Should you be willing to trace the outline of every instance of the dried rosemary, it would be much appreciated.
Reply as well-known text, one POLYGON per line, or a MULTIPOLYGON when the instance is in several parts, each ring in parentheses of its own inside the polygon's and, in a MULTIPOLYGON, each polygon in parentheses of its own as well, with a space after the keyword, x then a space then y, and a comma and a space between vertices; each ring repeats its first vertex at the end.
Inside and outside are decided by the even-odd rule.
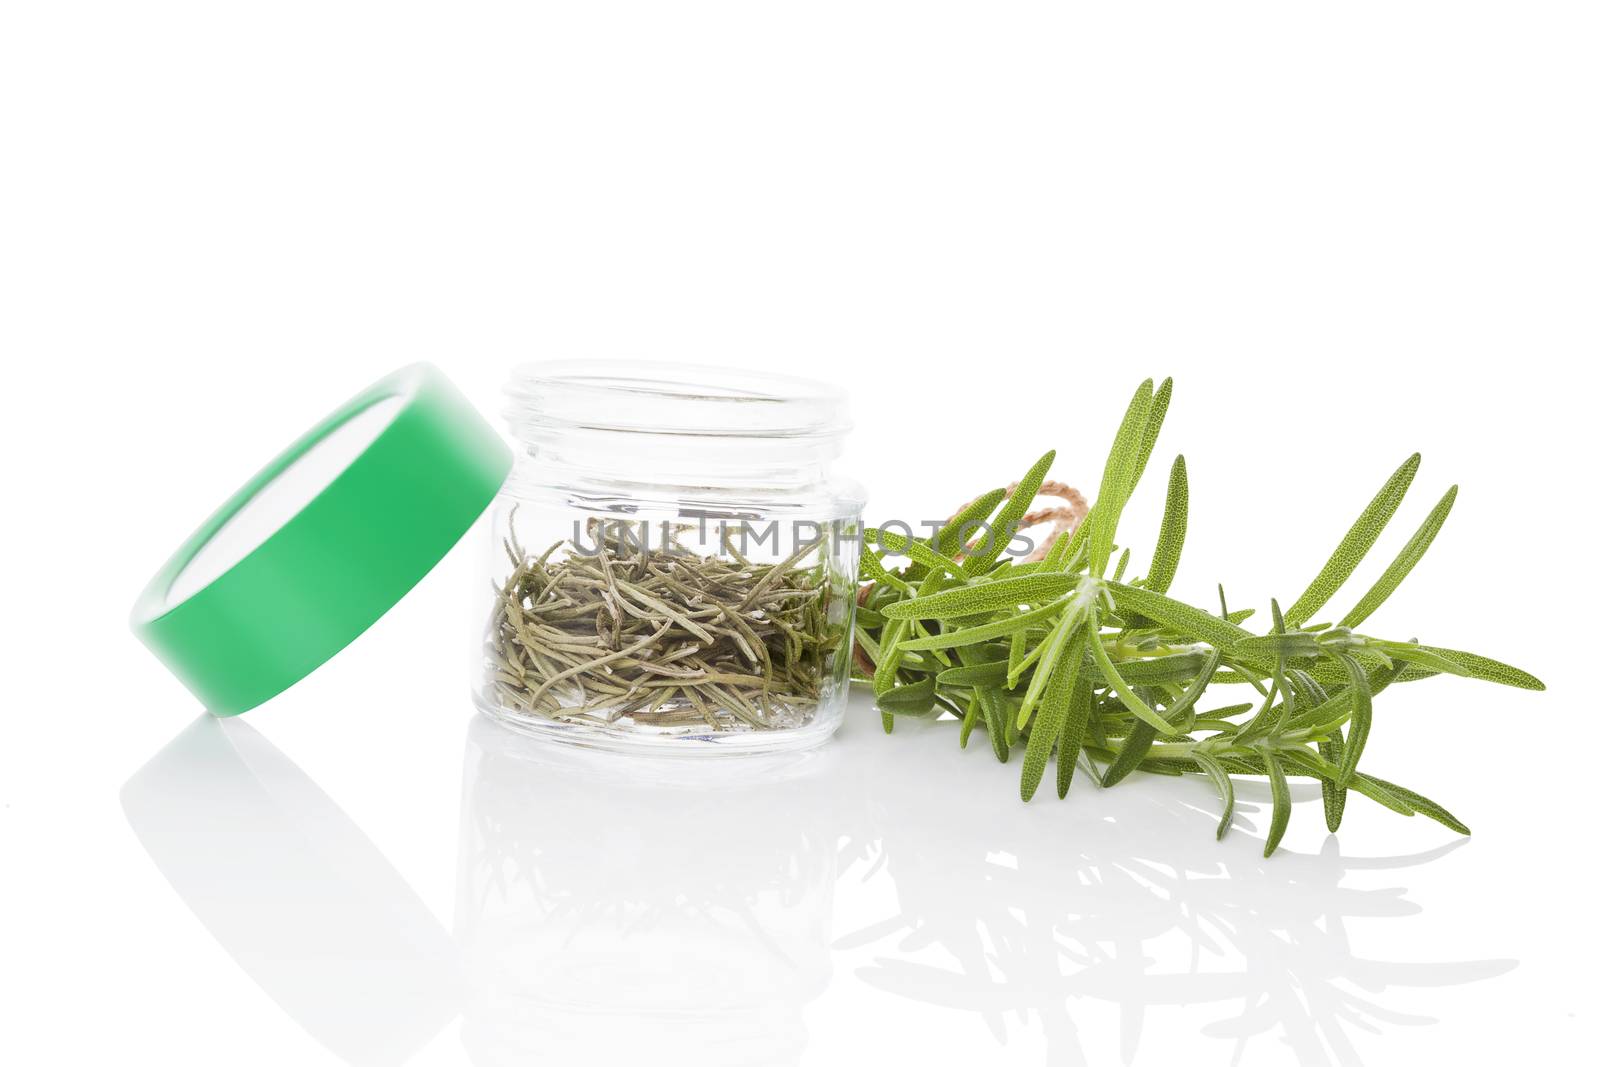
POLYGON ((822 560, 803 567, 819 543, 806 544, 778 563, 752 563, 724 534, 721 555, 701 555, 670 542, 657 550, 627 536, 624 524, 593 523, 594 547, 559 541, 534 558, 512 540, 505 545, 513 570, 498 591, 487 643, 489 681, 502 706, 525 716, 581 724, 655 727, 671 733, 766 730, 807 725, 816 711, 835 651, 845 638, 845 622, 829 623, 830 590, 822 560))

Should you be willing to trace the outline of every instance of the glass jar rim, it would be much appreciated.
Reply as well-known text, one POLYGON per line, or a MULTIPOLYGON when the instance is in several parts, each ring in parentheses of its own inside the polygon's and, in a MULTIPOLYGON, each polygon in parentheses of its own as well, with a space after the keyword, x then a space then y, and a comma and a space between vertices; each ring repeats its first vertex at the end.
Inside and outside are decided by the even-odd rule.
POLYGON ((824 438, 840 436, 850 429, 846 395, 840 387, 802 377, 721 366, 641 360, 561 360, 526 363, 514 369, 504 391, 509 402, 505 414, 514 432, 576 430, 725 437, 824 438))

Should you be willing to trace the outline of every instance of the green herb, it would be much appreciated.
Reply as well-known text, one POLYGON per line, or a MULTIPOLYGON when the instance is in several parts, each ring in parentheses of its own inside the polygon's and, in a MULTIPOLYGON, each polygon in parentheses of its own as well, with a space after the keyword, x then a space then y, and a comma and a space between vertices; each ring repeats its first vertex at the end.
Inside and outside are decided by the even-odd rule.
POLYGON ((818 548, 807 544, 779 563, 752 563, 724 536, 725 555, 702 555, 675 546, 650 550, 615 523, 598 523, 594 548, 561 541, 532 558, 512 540, 505 545, 513 570, 499 589, 487 640, 488 683, 501 707, 526 716, 599 726, 623 722, 678 732, 765 730, 806 725, 811 719, 830 676, 833 653, 842 644, 843 623, 829 621, 830 591, 823 563, 801 566, 818 548))
POLYGON ((1241 627, 1251 611, 1229 612, 1219 585, 1220 613, 1169 597, 1188 527, 1188 476, 1182 455, 1172 465, 1161 529, 1144 578, 1122 580, 1131 554, 1114 543, 1121 515, 1150 457, 1171 395, 1170 378, 1158 389, 1148 380, 1137 389, 1115 436, 1096 501, 1070 537, 1060 537, 1041 561, 1015 564, 999 556, 1051 465, 1051 452, 1030 469, 1011 494, 999 489, 979 498, 933 539, 911 541, 867 531, 856 677, 872 683, 887 730, 896 714, 956 714, 963 746, 974 726, 987 730, 997 759, 1024 743, 1021 796, 1031 800, 1052 757, 1057 760, 1057 795, 1065 796, 1080 763, 1104 788, 1126 781, 1134 771, 1205 775, 1222 801, 1219 839, 1231 824, 1237 775, 1266 777, 1273 803, 1265 854, 1281 842, 1291 814, 1289 778, 1306 776, 1322 783, 1325 824, 1336 832, 1351 790, 1406 816, 1420 813, 1462 834, 1470 831, 1453 814, 1420 794, 1364 772, 1360 764, 1374 725, 1374 701, 1388 686, 1449 674, 1542 691, 1538 678, 1487 657, 1356 632, 1413 569, 1438 533, 1456 497, 1452 486, 1370 590, 1335 624, 1308 624, 1338 593, 1396 513, 1421 461, 1414 454, 1388 479, 1287 612, 1272 602, 1272 628, 1260 635, 1241 627), (1198 706, 1215 684, 1246 688, 1256 699, 1201 711, 1198 706), (884 552, 910 556, 911 564, 897 570, 885 563, 884 552), (959 658, 952 665, 934 657, 945 652, 959 658), (971 536, 987 520, 986 538, 971 536))

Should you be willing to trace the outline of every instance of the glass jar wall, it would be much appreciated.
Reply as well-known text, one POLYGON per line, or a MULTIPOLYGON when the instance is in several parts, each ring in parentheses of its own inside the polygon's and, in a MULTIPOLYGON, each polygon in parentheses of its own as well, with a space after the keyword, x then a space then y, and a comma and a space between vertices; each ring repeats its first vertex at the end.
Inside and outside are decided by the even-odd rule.
POLYGON ((645 363, 588 361, 531 364, 518 369, 508 386, 507 421, 524 450, 492 510, 493 552, 476 699, 484 713, 508 726, 576 744, 679 752, 768 750, 818 744, 836 729, 846 700, 863 493, 831 470, 849 424, 841 391, 802 379, 717 368, 645 363))

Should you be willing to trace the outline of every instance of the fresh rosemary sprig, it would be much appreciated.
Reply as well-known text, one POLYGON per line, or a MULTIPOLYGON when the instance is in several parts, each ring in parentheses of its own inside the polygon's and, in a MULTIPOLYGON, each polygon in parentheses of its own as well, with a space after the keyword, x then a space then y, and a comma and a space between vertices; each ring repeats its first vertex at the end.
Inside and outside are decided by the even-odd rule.
POLYGON ((1124 581, 1128 550, 1112 565, 1119 519, 1153 451, 1172 391, 1170 378, 1157 389, 1149 379, 1135 391, 1108 456, 1097 499, 1071 537, 1060 537, 1042 561, 1018 563, 999 555, 1054 459, 1048 453, 1024 477, 1008 501, 1003 490, 983 495, 932 538, 914 539, 868 530, 858 621, 857 679, 872 683, 886 731, 896 715, 959 717, 961 745, 981 725, 1000 761, 1024 745, 1020 795, 1031 800, 1053 755, 1058 796, 1064 797, 1080 764, 1105 788, 1126 780, 1134 770, 1165 774, 1203 773, 1215 785, 1222 803, 1219 839, 1232 821, 1235 776, 1263 776, 1274 804, 1264 854, 1276 850, 1290 818, 1289 778, 1306 776, 1321 782, 1327 828, 1337 831, 1350 790, 1408 817, 1420 813, 1464 835, 1468 828, 1440 804, 1359 768, 1373 724, 1373 700, 1389 686, 1449 673, 1539 691, 1544 684, 1524 671, 1478 655, 1355 632, 1413 569, 1440 529, 1457 495, 1452 486, 1369 591, 1335 624, 1309 622, 1343 586, 1394 515, 1420 464, 1418 454, 1407 459, 1366 507, 1305 591, 1284 611, 1273 601, 1271 629, 1259 635, 1240 626, 1253 612, 1229 612, 1220 586, 1218 613, 1168 597, 1187 531, 1188 473, 1182 455, 1171 468, 1163 520, 1145 577, 1124 581), (1200 710, 1212 685, 1241 686, 1249 699, 1200 710), (891 570, 885 555, 908 555, 910 563, 891 570))

